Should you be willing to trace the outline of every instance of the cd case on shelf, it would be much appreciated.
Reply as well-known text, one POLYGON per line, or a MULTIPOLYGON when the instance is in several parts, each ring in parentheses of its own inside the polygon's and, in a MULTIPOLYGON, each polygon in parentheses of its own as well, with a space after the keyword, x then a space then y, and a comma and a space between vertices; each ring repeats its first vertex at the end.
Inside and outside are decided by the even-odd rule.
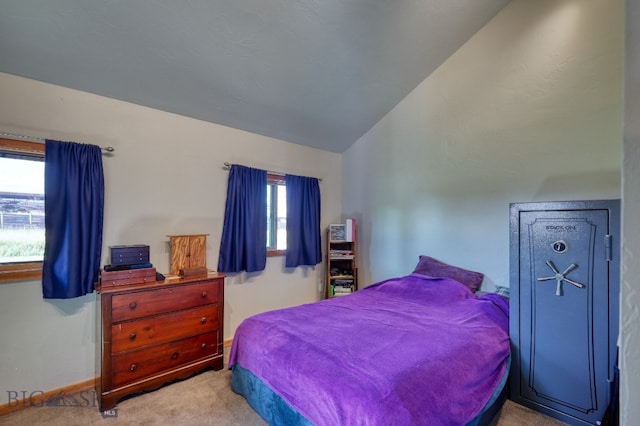
POLYGON ((329 227, 330 233, 329 231, 331 241, 345 241, 346 239, 346 225, 344 224, 330 224, 329 227))

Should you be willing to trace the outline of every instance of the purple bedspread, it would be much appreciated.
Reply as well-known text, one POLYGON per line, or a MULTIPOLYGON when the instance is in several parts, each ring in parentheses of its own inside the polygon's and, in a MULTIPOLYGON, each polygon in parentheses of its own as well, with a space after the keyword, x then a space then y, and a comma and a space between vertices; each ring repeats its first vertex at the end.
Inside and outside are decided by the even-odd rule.
POLYGON ((508 302, 498 295, 488 294, 477 297, 463 285, 453 280, 413 274, 377 283, 350 295, 295 307, 262 313, 245 320, 237 329, 230 354, 229 367, 237 363, 254 374, 314 425, 463 425, 472 420, 483 408, 502 378, 510 350, 508 330, 508 302))

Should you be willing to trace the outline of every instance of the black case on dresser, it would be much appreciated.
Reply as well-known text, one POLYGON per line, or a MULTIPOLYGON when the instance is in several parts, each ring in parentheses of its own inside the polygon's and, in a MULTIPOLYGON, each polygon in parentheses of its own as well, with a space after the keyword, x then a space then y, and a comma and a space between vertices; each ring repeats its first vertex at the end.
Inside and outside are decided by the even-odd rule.
POLYGON ((111 266, 127 266, 141 264, 146 264, 150 262, 150 247, 147 245, 119 245, 115 246, 110 246, 110 252, 111 266))
POLYGON ((512 347, 511 400, 570 424, 579 425, 600 424, 614 392, 613 381, 615 369, 619 320, 620 234, 620 200, 615 200, 515 203, 510 205, 510 332, 512 347))

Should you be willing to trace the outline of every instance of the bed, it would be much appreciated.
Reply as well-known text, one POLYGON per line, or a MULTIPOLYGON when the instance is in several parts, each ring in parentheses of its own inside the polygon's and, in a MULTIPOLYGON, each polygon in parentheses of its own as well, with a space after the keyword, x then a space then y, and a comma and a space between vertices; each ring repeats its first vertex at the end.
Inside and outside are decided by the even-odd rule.
POLYGON ((488 424, 504 402, 510 359, 508 327, 508 300, 497 293, 475 295, 477 288, 454 275, 429 271, 430 276, 417 268, 413 273, 373 284, 352 294, 294 307, 262 313, 244 320, 235 332, 228 364, 232 372, 232 389, 246 398, 249 403, 270 425, 466 425, 488 424))

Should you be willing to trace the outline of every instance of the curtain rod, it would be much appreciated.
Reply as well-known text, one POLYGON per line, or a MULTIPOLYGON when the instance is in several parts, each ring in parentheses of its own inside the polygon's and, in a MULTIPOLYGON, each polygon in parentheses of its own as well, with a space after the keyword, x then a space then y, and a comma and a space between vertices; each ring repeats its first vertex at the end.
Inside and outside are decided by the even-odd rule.
MULTIPOLYGON (((223 164, 223 168, 224 170, 228 170, 230 169, 232 164, 228 162, 224 162, 223 164)), ((286 174, 281 172, 268 171, 268 173, 283 176, 286 174)), ((322 182, 323 179, 321 178, 317 178, 319 182, 322 182)))
MULTIPOLYGON (((0 137, 4 136, 5 137, 24 139, 29 140, 40 143, 44 143, 45 142, 45 138, 29 136, 5 132, 0 132, 0 137)), ((115 152, 115 148, 111 147, 112 146, 108 146, 106 147, 100 147, 100 149, 109 153, 115 152)))

